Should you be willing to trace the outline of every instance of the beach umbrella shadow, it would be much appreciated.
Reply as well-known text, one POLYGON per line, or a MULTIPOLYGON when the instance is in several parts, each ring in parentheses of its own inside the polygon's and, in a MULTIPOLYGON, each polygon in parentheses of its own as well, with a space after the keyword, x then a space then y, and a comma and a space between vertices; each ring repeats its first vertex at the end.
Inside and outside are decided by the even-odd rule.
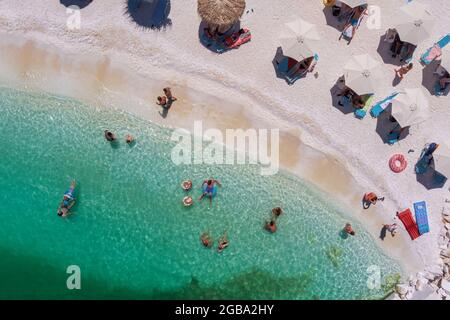
POLYGON ((139 27, 146 29, 150 29, 159 30, 164 29, 172 25, 172 22, 170 18, 168 18, 171 10, 171 5, 170 0, 127 0, 127 4, 125 10, 125 14, 129 16, 139 27))
POLYGON ((337 96, 341 91, 341 89, 339 83, 343 82, 343 77, 341 77, 330 90, 331 98, 332 96, 332 106, 339 110, 344 114, 347 114, 354 113, 355 110, 353 106, 348 104, 339 105, 340 100, 341 102, 341 97, 337 96))
POLYGON ((433 159, 431 163, 429 166, 426 171, 422 174, 416 174, 416 180, 421 184, 428 190, 437 189, 443 188, 446 183, 448 179, 434 169, 434 164, 433 159))
MULTIPOLYGON (((423 68, 422 75, 422 85, 428 90, 431 95, 436 95, 436 86, 438 82, 438 78, 435 74, 436 69, 437 69, 441 62, 437 61, 433 61, 432 63, 423 68)), ((447 89, 444 95, 448 95, 449 91, 449 89, 447 89)))
POLYGON ((326 19, 326 24, 331 27, 339 31, 342 31, 344 27, 345 22, 340 22, 336 16, 333 16, 332 9, 332 7, 324 7, 323 12, 324 15, 326 19))
MULTIPOLYGON (((201 44, 206 48, 211 51, 215 53, 222 53, 230 51, 230 49, 226 48, 227 47, 221 45, 216 41, 211 39, 206 36, 204 30, 209 25, 203 21, 202 21, 199 26, 198 33, 198 37, 201 44)), ((240 21, 238 21, 221 37, 224 38, 226 34, 227 35, 231 34, 240 30, 241 26, 240 21)))
MULTIPOLYGON (((389 141, 389 135, 390 131, 397 127, 398 123, 390 121, 390 120, 392 113, 392 105, 389 105, 385 110, 384 112, 380 114, 377 118, 377 122, 376 131, 384 143, 388 143, 389 141)), ((402 131, 402 133, 399 138, 398 141, 402 140, 407 136, 409 135, 409 126, 402 131)))
POLYGON ((60 3, 66 7, 75 6, 76 6, 81 9, 82 9, 87 6, 93 2, 93 0, 60 0, 60 3))
POLYGON ((392 54, 392 53, 390 49, 392 44, 386 41, 386 35, 384 35, 380 37, 379 46, 378 44, 377 52, 380 56, 385 64, 389 64, 391 65, 398 66, 402 65, 402 63, 398 57, 393 59, 392 54))

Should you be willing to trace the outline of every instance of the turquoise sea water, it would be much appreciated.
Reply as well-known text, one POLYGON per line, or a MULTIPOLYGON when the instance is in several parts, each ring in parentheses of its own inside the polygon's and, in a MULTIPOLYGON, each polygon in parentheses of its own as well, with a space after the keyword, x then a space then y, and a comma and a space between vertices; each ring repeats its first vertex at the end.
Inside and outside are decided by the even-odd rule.
POLYGON ((380 251, 363 227, 348 217, 344 209, 326 201, 326 196, 301 180, 284 173, 269 177, 260 176, 258 166, 176 166, 170 160, 170 152, 175 143, 170 140, 171 131, 121 112, 100 110, 75 101, 41 94, 21 92, 2 88, 0 96, 0 298, 46 298, 189 299, 343 299, 376 298, 383 296, 383 290, 369 290, 366 284, 369 265, 380 266, 382 278, 401 271, 399 266, 380 251), (189 193, 196 199, 200 194, 199 183, 211 175, 224 184, 210 209, 207 199, 185 209, 180 202, 185 193, 180 187, 180 181, 190 177, 198 186, 189 193), (71 217, 63 219, 56 216, 58 205, 72 178, 79 182, 76 194, 78 202, 71 217), (206 229, 217 239, 226 229, 231 245, 221 254, 201 246, 199 236, 206 229), (122 137, 129 132, 138 138, 137 144, 131 148, 122 142, 113 148, 102 136, 106 127, 122 137), (270 216, 271 207, 281 204, 286 212, 279 218, 277 234, 263 232, 263 221, 270 216), (66 267, 77 264, 81 269, 81 290, 67 290, 66 285, 66 267), (358 233, 356 237, 344 239, 338 233, 349 219, 358 233), (331 251, 337 259, 330 258, 331 251))

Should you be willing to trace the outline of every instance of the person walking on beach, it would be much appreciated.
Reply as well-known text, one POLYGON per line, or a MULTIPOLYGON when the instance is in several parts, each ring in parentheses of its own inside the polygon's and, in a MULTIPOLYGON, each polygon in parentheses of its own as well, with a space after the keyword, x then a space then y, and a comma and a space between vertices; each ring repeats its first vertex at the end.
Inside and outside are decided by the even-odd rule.
POLYGON ((177 98, 172 95, 171 88, 169 87, 167 87, 163 89, 164 93, 167 98, 169 102, 170 103, 177 100, 177 98))

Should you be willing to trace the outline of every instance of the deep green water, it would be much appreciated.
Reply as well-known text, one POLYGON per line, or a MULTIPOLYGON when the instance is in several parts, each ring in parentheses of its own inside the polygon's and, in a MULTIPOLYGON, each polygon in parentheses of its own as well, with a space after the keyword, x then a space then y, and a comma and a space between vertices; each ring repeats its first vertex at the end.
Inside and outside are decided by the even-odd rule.
MULTIPOLYGON (((176 166, 170 160, 170 152, 175 143, 170 140, 171 131, 118 111, 104 111, 72 100, 2 88, 0 96, 0 298, 48 298, 205 299, 340 299, 378 298, 384 295, 382 290, 369 290, 366 284, 368 266, 379 265, 383 277, 401 271, 399 266, 380 251, 363 227, 348 217, 345 209, 327 201, 328 197, 303 181, 284 173, 269 177, 260 176, 258 166, 176 166), (198 184, 209 175, 219 179, 224 184, 210 209, 208 201, 196 202, 193 207, 186 209, 180 204, 185 192, 179 187, 182 180, 189 177, 198 184), (78 181, 77 196, 78 202, 71 217, 67 219, 57 218, 56 209, 72 178, 78 181), (227 229, 231 245, 221 254, 201 246, 198 236, 208 229, 216 239, 227 229), (281 204, 286 212, 280 217, 278 233, 271 235, 262 230, 263 220, 269 217, 271 208, 281 204), (101 135, 107 127, 122 137, 129 132, 139 139, 133 148, 122 142, 114 148, 101 135), (81 290, 67 290, 66 285, 66 267, 77 264, 81 269, 81 290), (351 221, 358 233, 355 238, 342 239, 338 233, 346 221, 351 221), (343 252, 335 265, 327 254, 330 248, 343 252)), ((201 194, 198 187, 190 193, 196 198, 201 194)))

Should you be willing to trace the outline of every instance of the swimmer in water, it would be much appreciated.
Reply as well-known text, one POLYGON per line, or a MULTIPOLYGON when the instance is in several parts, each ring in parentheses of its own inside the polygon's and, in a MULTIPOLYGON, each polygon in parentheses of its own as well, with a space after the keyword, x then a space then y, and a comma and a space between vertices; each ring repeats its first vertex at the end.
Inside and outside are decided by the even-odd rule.
POLYGON ((209 233, 208 232, 204 232, 201 236, 200 238, 202 243, 204 247, 211 248, 213 244, 213 240, 209 233))
POLYGON ((76 185, 76 180, 72 181, 70 186, 68 190, 64 194, 62 202, 60 204, 58 211, 58 216, 63 217, 67 217, 70 213, 70 209, 75 205, 76 201, 75 196, 74 198, 74 193, 76 185))
POLYGON ((280 207, 276 207, 272 209, 272 213, 273 217, 278 218, 283 212, 282 208, 280 207))
POLYGON ((129 133, 126 137, 126 143, 130 145, 131 144, 134 142, 134 137, 130 134, 129 133))
POLYGON ((277 227, 275 221, 275 220, 271 219, 273 220, 267 221, 266 220, 265 226, 265 230, 270 231, 268 232, 275 233, 277 229, 277 227))
POLYGON ((219 185, 220 187, 222 186, 220 182, 218 180, 212 179, 208 179, 210 180, 204 180, 202 184, 202 188, 204 188, 204 190, 202 194, 199 198, 198 200, 200 201, 204 198, 202 197, 208 196, 210 200, 210 204, 212 204, 212 201, 214 189, 215 184, 219 185), (204 187, 205 185, 206 183, 206 187, 204 187))
POLYGON ((227 233, 225 232, 223 236, 219 240, 218 251, 219 253, 223 251, 224 249, 228 247, 229 243, 227 237, 227 233))
POLYGON ((104 134, 106 140, 111 142, 116 140, 116 136, 110 131, 105 129, 104 134))

